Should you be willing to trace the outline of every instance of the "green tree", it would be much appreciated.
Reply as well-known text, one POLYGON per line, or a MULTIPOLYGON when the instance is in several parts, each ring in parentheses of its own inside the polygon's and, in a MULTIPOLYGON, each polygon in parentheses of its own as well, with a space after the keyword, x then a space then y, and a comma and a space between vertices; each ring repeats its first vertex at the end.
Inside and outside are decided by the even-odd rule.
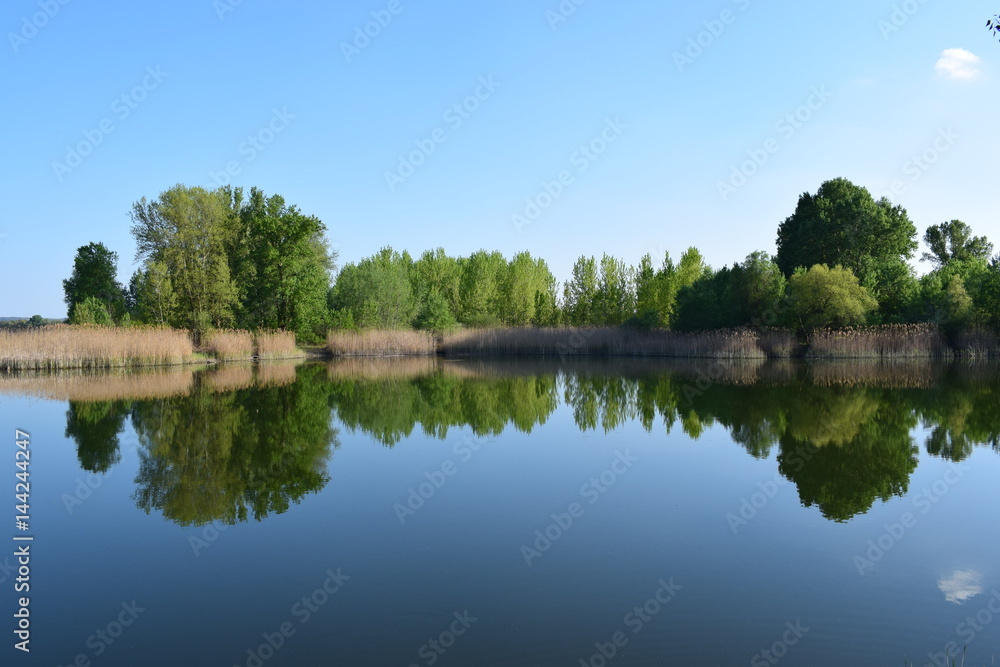
POLYGON ((747 256, 743 263, 734 268, 734 286, 739 304, 741 324, 752 324, 756 326, 775 326, 777 319, 781 304, 784 299, 786 287, 786 280, 780 268, 767 252, 757 251, 747 256))
POLYGON ((574 265, 571 278, 564 287, 564 306, 568 323, 575 326, 586 326, 596 324, 596 314, 594 309, 598 286, 598 271, 596 259, 592 257, 580 257, 574 265))
POLYGON ((476 327, 500 325, 500 284, 508 263, 500 252, 489 253, 483 249, 466 258, 458 260, 461 272, 459 290, 459 318, 464 325, 476 327))
POLYGON ((176 319, 177 298, 166 265, 161 262, 152 261, 147 263, 147 267, 136 271, 130 282, 129 290, 131 306, 130 311, 135 320, 148 324, 166 325, 176 319))
POLYGON ((144 198, 134 204, 132 212, 132 232, 137 244, 136 260, 143 259, 147 266, 157 261, 166 267, 178 302, 171 324, 189 327, 199 336, 208 327, 233 325, 238 293, 230 272, 227 250, 233 236, 233 226, 227 194, 222 190, 209 191, 203 188, 178 185, 160 194, 156 201, 150 202, 144 198))
POLYGON ((993 246, 986 237, 973 237, 971 228, 966 224, 958 220, 952 221, 929 227, 925 233, 924 240, 930 251, 923 254, 923 259, 932 262, 937 268, 946 265, 953 261, 988 260, 993 250, 993 246))
POLYGON ((431 291, 423 303, 415 321, 415 328, 430 331, 436 335, 440 335, 456 328, 458 324, 446 299, 435 291, 431 291))
POLYGON ((418 304, 413 292, 410 276, 414 264, 408 253, 398 253, 389 246, 380 250, 377 254, 358 263, 344 266, 336 280, 331 301, 332 308, 341 311, 359 327, 397 329, 410 327, 418 311, 418 304))
POLYGON ((432 251, 425 251, 414 264, 411 276, 414 294, 420 304, 425 304, 432 294, 436 294, 442 298, 453 316, 461 310, 461 287, 462 269, 457 259, 447 255, 442 247, 432 251))
POLYGON ((69 320, 73 324, 78 324, 82 325, 87 324, 105 326, 110 326, 114 325, 114 316, 106 303, 98 298, 91 296, 87 296, 82 302, 77 304, 73 312, 73 317, 69 320))
POLYGON ((604 254, 600 262, 600 272, 593 305, 593 315, 594 323, 607 326, 619 326, 635 314, 636 305, 636 298, 633 288, 634 281, 631 268, 622 261, 608 255, 604 254))
POLYGON ((791 276, 796 269, 825 264, 829 266, 840 265, 849 270, 878 294, 885 279, 879 272, 884 267, 911 259, 917 247, 915 227, 901 206, 894 206, 886 197, 876 202, 867 189, 840 178, 823 183, 815 195, 805 193, 800 197, 795 212, 779 225, 776 262, 786 276, 791 276))
POLYGON ((788 296, 792 318, 800 329, 857 326, 865 323, 869 314, 879 305, 865 287, 861 286, 857 278, 850 270, 840 266, 830 268, 825 265, 815 265, 807 271, 800 269, 790 279, 788 285, 788 296))
POLYGON ((536 306, 548 307, 555 300, 556 281, 544 260, 533 258, 529 252, 521 252, 514 256, 502 274, 499 287, 501 321, 508 326, 526 326, 536 322, 536 306))
POLYGON ((282 329, 294 331, 301 337, 312 339, 321 337, 327 323, 326 302, 334 256, 329 250, 325 237, 326 227, 317 217, 302 214, 295 206, 289 206, 279 194, 268 197, 259 189, 253 188, 245 201, 241 189, 224 188, 224 192, 229 200, 235 232, 229 238, 228 254, 233 278, 239 291, 238 321, 241 326, 252 329, 282 329))
POLYGON ((74 267, 70 278, 63 281, 65 300, 68 307, 68 316, 71 323, 78 323, 79 318, 75 312, 79 304, 89 299, 96 300, 103 305, 112 318, 118 319, 125 311, 125 293, 117 278, 117 268, 118 255, 100 243, 91 243, 79 248, 74 259, 74 267))

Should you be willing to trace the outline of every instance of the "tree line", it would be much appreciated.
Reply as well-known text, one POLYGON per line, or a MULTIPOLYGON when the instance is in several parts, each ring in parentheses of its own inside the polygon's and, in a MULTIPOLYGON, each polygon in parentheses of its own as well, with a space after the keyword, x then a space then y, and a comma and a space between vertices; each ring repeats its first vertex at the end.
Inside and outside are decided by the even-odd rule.
POLYGON ((544 260, 524 251, 508 259, 498 252, 482 250, 465 257, 450 256, 440 247, 416 258, 387 246, 369 258, 343 266, 333 279, 334 254, 328 249, 323 222, 287 204, 281 196, 227 187, 212 191, 179 185, 161 194, 156 201, 139 200, 132 208, 132 230, 142 265, 125 288, 115 279, 117 255, 98 243, 79 248, 72 275, 64 284, 71 322, 167 324, 199 332, 213 327, 280 328, 294 331, 304 340, 320 339, 328 328, 416 328, 440 332, 459 327, 626 326, 692 331, 749 326, 779 326, 800 329, 935 321, 952 330, 1000 326, 1000 257, 991 259, 993 245, 958 219, 929 227, 923 236, 933 270, 919 278, 911 264, 918 246, 918 231, 903 208, 845 179, 835 179, 800 197, 793 213, 778 226, 776 255, 758 250, 732 266, 710 267, 696 248, 689 248, 675 261, 668 252, 658 263, 648 253, 634 266, 612 256, 578 258, 567 281, 560 285, 544 260))

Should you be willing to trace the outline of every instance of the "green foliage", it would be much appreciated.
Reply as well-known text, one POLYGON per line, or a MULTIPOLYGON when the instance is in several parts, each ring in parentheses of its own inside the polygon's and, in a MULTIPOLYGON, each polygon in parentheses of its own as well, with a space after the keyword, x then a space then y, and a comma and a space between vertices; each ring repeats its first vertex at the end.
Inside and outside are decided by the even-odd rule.
POLYGON ((160 194, 156 201, 150 202, 144 198, 134 204, 132 211, 132 232, 137 244, 136 259, 144 260, 147 269, 154 263, 163 264, 177 300, 169 324, 191 328, 198 336, 209 327, 231 326, 235 322, 234 311, 238 304, 238 291, 230 272, 227 250, 235 238, 229 203, 225 191, 178 185, 160 194))
POLYGON ((790 310, 793 320, 801 330, 830 327, 839 328, 865 324, 869 314, 878 307, 878 303, 860 283, 855 275, 845 267, 837 266, 831 269, 825 265, 816 265, 807 271, 799 269, 788 282, 788 294, 790 310))
POLYGON ((501 300, 500 287, 507 263, 502 254, 495 252, 489 253, 481 249, 467 258, 458 260, 460 269, 459 302, 458 315, 461 322, 469 327, 488 327, 500 325, 500 304, 501 300))
POLYGON ((499 287, 501 321, 508 326, 528 326, 540 321, 551 321, 553 315, 552 311, 555 303, 556 281, 544 260, 533 258, 529 252, 521 252, 514 256, 502 274, 499 287))
POLYGON ((415 320, 415 328, 422 330, 430 331, 438 335, 454 330, 458 324, 446 299, 435 291, 431 291, 425 300, 415 320))
MULTIPOLYGON (((79 248, 74 259, 74 267, 70 278, 63 281, 65 300, 68 307, 68 316, 71 322, 78 322, 82 321, 76 311, 80 304, 89 299, 102 303, 112 319, 118 319, 125 311, 125 292, 117 280, 117 253, 111 251, 101 243, 91 243, 79 248)), ((92 308, 87 317, 95 316, 92 308)))
POLYGON ((594 306, 598 289, 598 272, 596 260, 592 257, 580 257, 574 265, 571 278, 564 287, 564 307, 568 323, 575 326, 589 325, 595 321, 596 315, 594 306))
POLYGON ((896 298, 900 286, 891 282, 900 280, 899 264, 911 258, 917 246, 915 227, 902 207, 893 205, 886 197, 876 202, 868 190, 842 178, 824 182, 814 196, 806 192, 800 198, 794 214, 781 223, 778 232, 776 262, 785 275, 790 277, 796 269, 825 264, 829 266, 839 265, 849 270, 884 301, 896 298))
POLYGON ((252 188, 248 199, 244 199, 242 188, 226 188, 222 190, 228 199, 234 232, 229 238, 227 252, 234 281, 238 289, 237 325, 251 330, 278 329, 293 331, 302 339, 321 338, 328 323, 326 300, 334 258, 327 246, 325 238, 326 227, 317 217, 304 215, 294 206, 289 206, 279 194, 268 197, 259 189, 252 188))
POLYGON ((386 247, 370 258, 366 258, 357 264, 349 264, 343 267, 335 283, 332 298, 332 308, 349 314, 352 321, 359 327, 368 328, 400 329, 410 327, 417 313, 418 306, 410 276, 413 269, 413 261, 407 253, 399 254, 390 247, 386 247))
POLYGON ((81 302, 76 304, 70 319, 70 324, 83 325, 87 324, 91 325, 110 326, 115 324, 113 315, 108 305, 102 300, 93 296, 88 296, 81 302))
POLYGON ((946 265, 954 261, 988 260, 993 250, 992 244, 984 237, 973 237, 971 228, 966 224, 958 220, 953 220, 927 229, 924 240, 931 252, 923 253, 923 259, 932 262, 938 268, 946 265))
POLYGON ((147 263, 146 268, 136 271, 130 282, 129 290, 132 314, 136 320, 149 324, 165 325, 177 320, 177 308, 178 302, 167 267, 163 262, 152 261, 147 263))

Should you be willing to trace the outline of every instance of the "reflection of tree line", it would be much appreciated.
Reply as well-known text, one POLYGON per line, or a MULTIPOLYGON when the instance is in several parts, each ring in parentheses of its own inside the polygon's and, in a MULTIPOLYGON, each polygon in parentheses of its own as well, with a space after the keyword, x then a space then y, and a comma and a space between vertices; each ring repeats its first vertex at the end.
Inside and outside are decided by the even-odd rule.
POLYGON ((189 394, 167 398, 90 402, 69 401, 66 435, 76 441, 81 467, 94 472, 108 471, 119 459, 119 436, 128 418, 138 438, 140 463, 134 500, 146 513, 156 510, 180 525, 197 525, 215 521, 234 523, 286 511, 291 503, 323 488, 329 479, 327 465, 331 445, 337 446, 337 434, 330 422, 329 385, 320 379, 322 367, 298 368, 298 382, 273 381, 272 371, 254 369, 250 383, 227 391, 220 389, 220 383, 236 387, 235 375, 198 374, 189 394))
POLYGON ((636 419, 649 431, 679 428, 693 439, 719 425, 754 457, 765 458, 777 447, 779 471, 797 485, 802 503, 817 506, 826 518, 843 521, 905 491, 919 453, 910 435, 919 424, 930 430, 924 445, 930 454, 959 462, 980 445, 1000 450, 1000 413, 996 409, 1000 381, 993 367, 958 366, 925 368, 918 374, 909 365, 867 371, 863 383, 831 367, 811 366, 581 363, 568 366, 538 364, 438 363, 424 361, 407 374, 391 363, 299 367, 294 383, 286 372, 280 382, 241 383, 208 373, 197 379, 188 395, 152 400, 89 402, 70 401, 66 434, 76 440, 82 467, 105 472, 118 461, 118 436, 129 417, 142 445, 135 500, 144 511, 157 510, 184 526, 218 520, 233 522, 275 514, 326 484, 329 446, 337 441, 330 417, 391 447, 419 428, 430 436, 444 438, 451 427, 468 427, 478 435, 496 435, 511 426, 524 433, 545 422, 561 402, 569 407, 580 430, 612 430, 636 419))

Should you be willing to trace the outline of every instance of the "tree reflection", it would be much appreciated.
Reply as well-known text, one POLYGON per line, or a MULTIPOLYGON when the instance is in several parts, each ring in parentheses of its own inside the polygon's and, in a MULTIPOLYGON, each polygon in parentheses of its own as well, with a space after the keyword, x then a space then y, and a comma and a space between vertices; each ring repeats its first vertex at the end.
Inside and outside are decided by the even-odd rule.
POLYGON ((134 497, 139 507, 186 526, 218 521, 233 523, 280 513, 328 483, 327 460, 338 439, 332 418, 390 448, 418 431, 443 440, 452 428, 467 427, 478 436, 497 435, 510 428, 529 433, 548 420, 562 401, 580 430, 615 430, 637 420, 647 431, 668 434, 678 427, 694 440, 714 429, 722 429, 752 456, 764 460, 775 454, 779 472, 796 485, 802 503, 834 521, 846 521, 869 510, 877 502, 905 494, 919 454, 914 439, 924 427, 927 453, 960 462, 982 445, 1000 452, 1000 377, 993 366, 954 365, 942 368, 902 366, 866 367, 790 365, 780 366, 664 363, 468 364, 424 360, 413 364, 307 366, 281 373, 264 382, 262 371, 233 368, 224 373, 199 374, 183 394, 146 400, 70 402, 65 433, 75 441, 82 468, 104 473, 119 461, 119 437, 129 417, 142 447, 134 497))

